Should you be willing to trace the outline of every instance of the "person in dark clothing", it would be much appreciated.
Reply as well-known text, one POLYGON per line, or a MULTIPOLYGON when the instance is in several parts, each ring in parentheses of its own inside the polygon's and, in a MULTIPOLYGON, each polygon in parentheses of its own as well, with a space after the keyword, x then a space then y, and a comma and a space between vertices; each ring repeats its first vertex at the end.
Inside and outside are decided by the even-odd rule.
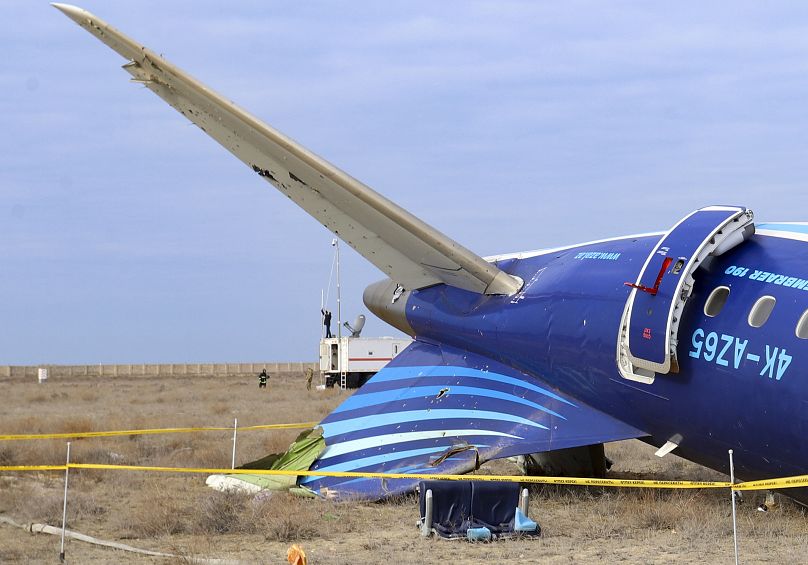
POLYGON ((259 388, 266 388, 267 386, 267 382, 269 377, 265 368, 264 368, 260 374, 258 376, 259 384, 259 388))
POLYGON ((321 312, 323 316, 323 323, 326 329, 326 333, 325 338, 329 338, 333 337, 331 333, 331 320, 332 316, 330 311, 321 309, 321 312))

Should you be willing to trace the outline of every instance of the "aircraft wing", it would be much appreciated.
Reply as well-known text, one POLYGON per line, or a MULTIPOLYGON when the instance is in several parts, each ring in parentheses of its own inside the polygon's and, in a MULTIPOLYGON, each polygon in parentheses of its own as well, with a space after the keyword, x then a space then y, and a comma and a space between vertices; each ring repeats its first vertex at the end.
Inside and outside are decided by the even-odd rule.
POLYGON ((146 86, 237 157, 403 287, 413 289, 443 283, 478 293, 493 294, 513 294, 520 288, 521 282, 436 230, 405 210, 205 86, 154 52, 142 46, 87 11, 64 4, 52 4, 97 38, 129 61, 123 68, 133 76, 133 80, 146 86))
MULTIPOLYGON (((490 359, 444 345, 439 346, 415 341, 320 423, 326 447, 310 470, 456 474, 472 471, 486 460, 641 437, 648 434, 564 395, 538 379, 490 359)), ((329 496, 376 499, 413 490, 419 481, 404 479, 365 479, 330 477, 302 477, 299 484, 329 496)))

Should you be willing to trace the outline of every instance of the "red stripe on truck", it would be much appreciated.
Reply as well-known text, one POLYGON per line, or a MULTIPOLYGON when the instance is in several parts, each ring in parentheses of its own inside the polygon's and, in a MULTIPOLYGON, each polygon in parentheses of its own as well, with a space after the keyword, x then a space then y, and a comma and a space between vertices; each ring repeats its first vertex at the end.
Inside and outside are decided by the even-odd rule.
POLYGON ((370 358, 350 358, 347 360, 352 361, 388 361, 392 360, 392 357, 388 358, 372 357, 368 357, 370 358))

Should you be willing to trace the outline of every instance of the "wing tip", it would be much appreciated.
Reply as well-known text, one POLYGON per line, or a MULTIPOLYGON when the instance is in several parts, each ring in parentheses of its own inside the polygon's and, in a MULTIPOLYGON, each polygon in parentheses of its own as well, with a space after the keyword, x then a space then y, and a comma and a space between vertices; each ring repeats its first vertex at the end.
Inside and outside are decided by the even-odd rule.
POLYGON ((64 3, 52 2, 51 5, 75 21, 78 21, 78 19, 82 18, 93 17, 90 13, 76 6, 69 4, 64 3))

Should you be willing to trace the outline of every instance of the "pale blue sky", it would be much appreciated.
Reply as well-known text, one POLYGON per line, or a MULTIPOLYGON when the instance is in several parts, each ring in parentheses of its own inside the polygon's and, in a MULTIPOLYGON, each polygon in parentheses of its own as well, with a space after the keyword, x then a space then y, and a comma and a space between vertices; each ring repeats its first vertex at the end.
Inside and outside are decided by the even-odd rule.
MULTIPOLYGON (((808 4, 766 2, 685 3, 613 2, 232 2, 88 1, 80 4, 481 255, 544 247, 668 227, 692 209, 715 203, 746 204, 767 220, 808 220, 808 4)), ((6 2, 0 33, 0 274, 0 364, 297 360, 316 359, 321 289, 327 287, 332 255, 329 233, 147 90, 128 82, 122 59, 43 1, 6 2)), ((345 245, 343 256, 343 319, 362 313, 361 290, 382 275, 345 245)), ((368 333, 389 334, 392 330, 369 316, 368 333)))

